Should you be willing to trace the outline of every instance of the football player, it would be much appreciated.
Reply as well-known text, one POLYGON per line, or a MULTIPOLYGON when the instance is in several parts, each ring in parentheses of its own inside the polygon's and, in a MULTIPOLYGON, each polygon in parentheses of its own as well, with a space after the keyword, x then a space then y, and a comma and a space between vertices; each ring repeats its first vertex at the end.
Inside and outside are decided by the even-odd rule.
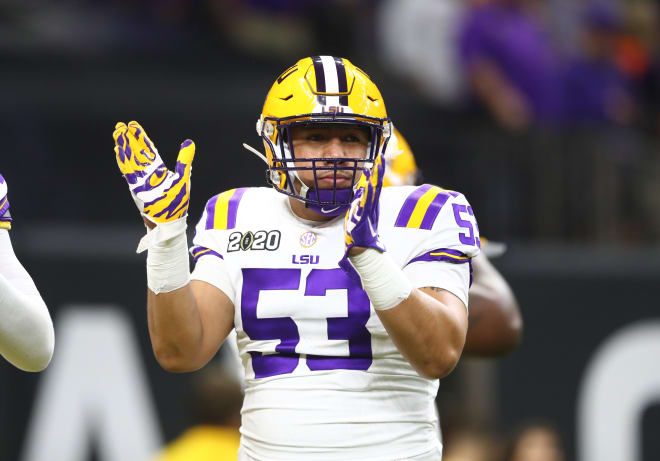
MULTIPOLYGON (((490 262, 489 257, 498 257, 503 249, 495 243, 482 238, 482 251, 472 259, 473 271, 473 281, 469 293, 468 331, 463 353, 479 357, 493 357, 505 355, 513 350, 520 343, 522 332, 522 319, 516 298, 505 279, 490 262)), ((411 185, 416 183, 421 175, 409 144, 396 127, 387 147, 384 187, 395 185, 411 185)))
POLYGON ((9 210, 8 190, 7 183, 0 174, 0 354, 8 361, 21 370, 35 372, 45 369, 51 360, 54 347, 54 333, 52 321, 47 308, 31 278, 14 254, 9 235, 12 219, 9 210))
POLYGON ((198 370, 212 358, 233 327, 236 331, 238 347, 245 369, 246 389, 242 415, 240 460, 439 460, 441 453, 434 402, 440 378, 451 372, 461 355, 468 326, 467 307, 472 258, 479 253, 480 240, 473 211, 463 195, 431 185, 383 188, 385 148, 393 130, 381 94, 369 76, 346 59, 319 55, 301 60, 278 77, 268 94, 256 129, 264 144, 271 188, 236 188, 211 197, 196 228, 191 252, 197 266, 190 276, 185 232, 194 144, 189 139, 182 144, 175 170, 168 171, 144 130, 137 122, 117 123, 114 133, 116 159, 149 230, 137 250, 148 249, 147 268, 149 332, 156 358, 165 369, 177 372, 198 370))

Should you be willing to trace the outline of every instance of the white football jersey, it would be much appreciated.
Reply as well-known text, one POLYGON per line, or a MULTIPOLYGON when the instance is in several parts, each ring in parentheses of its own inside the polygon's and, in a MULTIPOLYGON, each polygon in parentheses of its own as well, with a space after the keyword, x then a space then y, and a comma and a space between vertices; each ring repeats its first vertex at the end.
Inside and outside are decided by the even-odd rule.
MULTIPOLYGON (((439 381, 421 377, 398 351, 373 309, 365 292, 337 266, 344 253, 343 216, 324 223, 305 221, 292 214, 288 197, 269 188, 245 188, 227 191, 211 198, 197 227, 191 252, 197 264, 191 278, 215 284, 234 302, 236 341, 245 371, 246 386, 242 417, 242 451, 255 460, 399 460, 440 449, 434 403, 439 381)), ((456 294, 466 305, 471 275, 470 259, 478 253, 480 244, 475 216, 463 195, 430 185, 383 188, 381 195, 378 231, 389 255, 403 270, 415 287, 439 287, 456 294)))

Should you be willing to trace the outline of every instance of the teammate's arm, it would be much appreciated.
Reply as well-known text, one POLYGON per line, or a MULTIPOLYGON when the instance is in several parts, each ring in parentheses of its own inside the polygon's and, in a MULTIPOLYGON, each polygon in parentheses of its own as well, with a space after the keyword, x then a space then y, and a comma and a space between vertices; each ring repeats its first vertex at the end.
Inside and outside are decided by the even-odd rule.
POLYGON ((136 121, 128 124, 118 123, 113 134, 117 164, 129 185, 134 200, 149 230, 139 245, 138 252, 148 248, 147 265, 148 297, 147 304, 149 332, 155 356, 163 368, 169 371, 179 372, 195 370, 205 365, 217 351, 231 329, 233 322, 233 304, 221 290, 204 282, 190 280, 189 261, 186 232, 186 222, 190 193, 190 175, 195 149, 194 143, 188 139, 182 144, 175 171, 169 171, 163 163, 157 150, 141 126, 136 121))
POLYGON ((464 353, 482 357, 493 357, 507 354, 517 347, 520 342, 522 334, 522 317, 515 296, 504 278, 490 262, 483 252, 472 259, 474 280, 469 292, 469 321, 464 353))
POLYGON ((14 254, 8 231, 11 222, 6 183, 0 174, 0 354, 16 367, 25 371, 37 372, 46 368, 52 357, 54 346, 54 333, 52 321, 46 306, 31 278, 14 254))

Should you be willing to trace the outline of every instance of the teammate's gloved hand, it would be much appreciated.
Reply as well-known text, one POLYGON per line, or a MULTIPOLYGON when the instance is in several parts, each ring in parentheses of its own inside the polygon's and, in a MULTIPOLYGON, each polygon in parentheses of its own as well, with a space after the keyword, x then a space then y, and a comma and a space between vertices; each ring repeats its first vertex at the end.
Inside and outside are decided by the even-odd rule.
POLYGON ((168 223, 187 216, 190 194, 190 182, 191 166, 195 151, 195 144, 190 140, 184 141, 181 145, 174 172, 167 170, 156 148, 146 134, 143 128, 133 120, 127 125, 121 122, 117 123, 113 134, 117 164, 128 183, 135 202, 143 217, 156 224, 168 223))
POLYGON ((10 224, 12 220, 9 212, 8 189, 7 184, 2 175, 0 173, 0 228, 9 229, 11 225, 10 224))
POLYGON ((360 277, 348 260, 349 253, 353 247, 373 248, 382 252, 386 250, 378 235, 379 199, 383 183, 385 168, 384 154, 380 154, 377 158, 371 170, 365 169, 358 183, 357 189, 350 208, 345 217, 344 225, 345 237, 345 253, 339 265, 350 277, 360 283, 360 277))

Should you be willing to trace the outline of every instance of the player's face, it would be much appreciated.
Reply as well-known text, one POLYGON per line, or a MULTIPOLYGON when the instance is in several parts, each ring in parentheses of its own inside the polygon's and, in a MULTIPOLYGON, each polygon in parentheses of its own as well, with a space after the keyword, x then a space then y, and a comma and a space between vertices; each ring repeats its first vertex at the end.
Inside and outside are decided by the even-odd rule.
MULTIPOLYGON (((370 135, 369 129, 365 127, 356 125, 344 125, 331 124, 327 125, 299 125, 292 127, 291 132, 294 151, 296 159, 309 158, 326 158, 330 159, 351 158, 357 158, 361 159, 366 157, 370 135)), ((334 187, 334 171, 317 171, 318 184, 320 189, 330 189, 334 187)), ((339 189, 352 187, 353 171, 337 171, 337 182, 335 186, 339 189)), ((299 170, 298 175, 303 182, 311 188, 314 184, 314 170, 299 170)), ((338 165, 352 167, 355 163, 347 161, 338 165)), ((329 162, 317 162, 317 166, 326 166, 333 165, 329 162)), ((312 166, 311 162, 307 164, 302 163, 298 166, 312 166)), ((361 174, 359 170, 355 177, 356 182, 361 174)))

